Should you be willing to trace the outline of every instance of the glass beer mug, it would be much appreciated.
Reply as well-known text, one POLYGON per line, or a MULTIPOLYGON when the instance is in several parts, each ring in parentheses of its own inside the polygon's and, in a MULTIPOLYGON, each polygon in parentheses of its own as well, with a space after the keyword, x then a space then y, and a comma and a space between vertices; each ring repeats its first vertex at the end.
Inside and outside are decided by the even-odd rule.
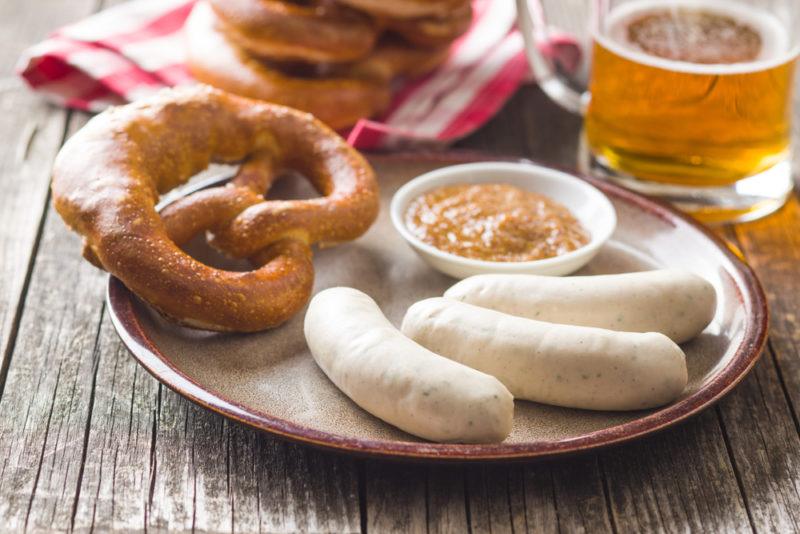
MULTIPOLYGON (((798 50, 800 1, 788 0, 592 0, 588 15, 592 58, 587 91, 580 91, 584 86, 535 46, 548 38, 548 22, 574 32, 575 10, 569 10, 566 0, 555 0, 556 9, 544 13, 529 0, 517 0, 519 23, 525 41, 527 56, 543 90, 565 108, 585 115, 581 168, 644 193, 667 199, 701 219, 712 222, 752 220, 780 208, 792 190, 790 151, 794 65, 798 50), (564 20, 551 19, 558 11, 564 20)), ((589 7, 589 2, 578 2, 578 6, 589 7)))

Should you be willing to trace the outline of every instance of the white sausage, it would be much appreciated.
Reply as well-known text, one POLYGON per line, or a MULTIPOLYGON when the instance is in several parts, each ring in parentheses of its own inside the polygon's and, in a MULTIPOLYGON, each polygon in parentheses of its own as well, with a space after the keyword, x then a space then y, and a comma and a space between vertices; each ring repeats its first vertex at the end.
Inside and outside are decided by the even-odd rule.
POLYGON ((712 321, 716 308, 716 292, 708 281, 689 272, 678 270, 656 270, 613 275, 559 277, 491 274, 474 276, 458 282, 445 292, 444 297, 522 317, 556 323, 595 327, 630 332, 659 332, 665 334, 678 344, 695 337, 712 321))
POLYGON ((687 368, 682 350, 666 336, 658 333, 624 333, 595 328, 555 324, 522 318, 444 298, 432 298, 415 303, 408 309, 402 324, 402 332, 430 350, 496 377, 507 386, 515 397, 560 406, 598 410, 631 410, 648 408, 668 403, 680 395, 687 383, 687 368))
POLYGON ((379 418, 407 432, 426 439, 442 442, 501 442, 511 431, 513 412, 513 397, 497 379, 435 354, 402 335, 385 317, 375 302, 366 294, 351 288, 338 287, 322 291, 313 298, 305 317, 304 332, 310 350, 317 363, 334 384, 359 406, 379 418))

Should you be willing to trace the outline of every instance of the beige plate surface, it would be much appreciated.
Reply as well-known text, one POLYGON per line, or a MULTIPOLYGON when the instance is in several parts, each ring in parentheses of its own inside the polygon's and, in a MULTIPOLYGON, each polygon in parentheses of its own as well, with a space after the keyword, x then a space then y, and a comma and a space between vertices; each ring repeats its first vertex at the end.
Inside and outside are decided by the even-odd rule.
MULTIPOLYGON (((117 279, 110 279, 109 304, 114 324, 126 345, 143 366, 166 385, 199 404, 250 425, 287 438, 329 448, 378 456, 455 460, 490 460, 529 458, 581 451, 630 439, 664 428, 697 412, 714 402, 738 382, 757 359, 766 337, 767 312, 763 294, 753 272, 711 234, 672 210, 614 186, 594 182, 612 199, 620 220, 612 240, 580 274, 614 273, 668 267, 689 269, 712 281, 720 296, 715 320, 700 337, 684 345, 691 381, 682 398, 668 407, 648 411, 621 413, 581 411, 517 401, 512 434, 502 445, 433 444, 422 442, 367 414, 337 390, 317 367, 308 351, 302 333, 303 311, 279 328, 259 334, 223 335, 180 328, 166 321, 135 298, 117 279)), ((428 267, 395 232, 389 220, 388 203, 398 187, 416 175, 444 165, 489 157, 454 155, 375 156, 371 158, 379 176, 383 203, 380 217, 371 230, 358 241, 315 252, 316 291, 336 285, 352 286, 372 295, 393 323, 398 325, 407 307, 417 300, 441 294, 454 281, 428 267)), ((309 191, 301 179, 282 180, 276 187, 281 197, 301 197, 309 191)), ((201 258, 209 253, 198 246, 194 254, 201 258)))

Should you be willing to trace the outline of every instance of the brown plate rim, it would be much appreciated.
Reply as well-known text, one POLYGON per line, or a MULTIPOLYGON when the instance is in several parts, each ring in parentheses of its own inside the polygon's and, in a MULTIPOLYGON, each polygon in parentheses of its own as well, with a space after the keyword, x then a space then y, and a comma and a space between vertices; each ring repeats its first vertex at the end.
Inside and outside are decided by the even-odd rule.
POLYGON ((523 158, 496 156, 473 151, 373 153, 373 157, 398 161, 416 161, 425 160, 452 164, 479 161, 519 161, 556 169, 584 179, 608 195, 629 203, 673 225, 701 233, 713 243, 729 261, 731 268, 725 270, 734 280, 741 302, 749 311, 743 338, 730 362, 715 375, 708 384, 684 399, 637 419, 577 437, 553 441, 488 444, 451 444, 350 438, 316 430, 246 407, 198 383, 173 366, 143 328, 136 311, 135 296, 115 277, 109 276, 107 298, 111 321, 123 343, 139 363, 160 382, 196 404, 234 420, 285 439, 325 449, 365 456, 401 459, 455 461, 494 461, 531 459, 578 453, 629 441, 674 425, 700 412, 720 399, 742 380, 758 359, 766 343, 769 313, 764 292, 753 270, 717 236, 698 222, 659 201, 645 197, 617 185, 584 175, 568 168, 523 158))

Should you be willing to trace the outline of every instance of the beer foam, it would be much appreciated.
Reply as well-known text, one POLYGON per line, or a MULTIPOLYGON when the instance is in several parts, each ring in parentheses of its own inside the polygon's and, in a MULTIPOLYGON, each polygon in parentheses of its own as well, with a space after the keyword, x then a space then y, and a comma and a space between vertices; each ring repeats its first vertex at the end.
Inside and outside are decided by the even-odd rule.
POLYGON ((766 10, 740 3, 721 0, 634 0, 613 8, 604 21, 602 32, 594 34, 594 38, 604 47, 614 53, 635 62, 667 70, 700 74, 739 74, 769 69, 791 60, 798 52, 797 46, 793 46, 786 26, 774 15, 766 10), (733 19, 737 23, 751 28, 761 37, 761 47, 757 58, 752 61, 732 63, 696 63, 660 57, 647 53, 629 40, 627 29, 629 24, 649 14, 662 13, 671 9, 701 11, 729 19, 733 19))

